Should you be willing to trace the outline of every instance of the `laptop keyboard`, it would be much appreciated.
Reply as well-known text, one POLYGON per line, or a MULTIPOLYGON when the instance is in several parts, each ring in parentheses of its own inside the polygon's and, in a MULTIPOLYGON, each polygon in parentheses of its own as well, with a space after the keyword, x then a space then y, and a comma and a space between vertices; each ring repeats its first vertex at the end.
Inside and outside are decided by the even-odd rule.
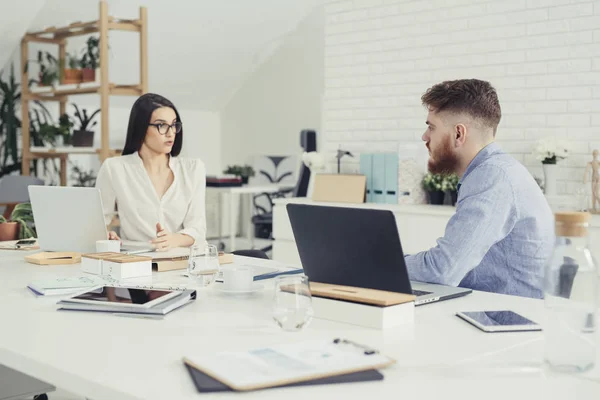
POLYGON ((417 290, 413 290, 412 293, 416 296, 422 296, 427 295, 432 293, 432 292, 417 290))

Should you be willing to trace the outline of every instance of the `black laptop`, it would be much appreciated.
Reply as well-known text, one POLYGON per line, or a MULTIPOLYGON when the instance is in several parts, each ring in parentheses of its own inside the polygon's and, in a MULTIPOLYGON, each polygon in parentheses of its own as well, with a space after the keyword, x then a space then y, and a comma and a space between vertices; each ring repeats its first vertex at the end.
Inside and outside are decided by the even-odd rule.
POLYGON ((287 209, 303 268, 310 281, 322 283, 375 289, 417 295, 415 305, 419 305, 462 296, 471 293, 471 289, 460 288, 426 283, 411 282, 408 275, 395 217, 391 211, 374 209, 296 204, 288 204, 287 209))

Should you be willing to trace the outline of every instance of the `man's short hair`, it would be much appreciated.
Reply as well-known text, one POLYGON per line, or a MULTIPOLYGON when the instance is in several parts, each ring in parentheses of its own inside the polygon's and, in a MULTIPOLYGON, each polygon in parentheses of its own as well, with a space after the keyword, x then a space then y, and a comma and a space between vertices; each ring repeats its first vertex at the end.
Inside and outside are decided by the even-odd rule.
POLYGON ((485 126, 492 128, 494 135, 501 118, 501 110, 496 91, 489 82, 475 79, 461 79, 463 80, 445 81, 435 85, 428 89, 421 98, 423 105, 436 112, 440 112, 445 111, 453 113, 463 113, 468 115, 477 120, 485 126))

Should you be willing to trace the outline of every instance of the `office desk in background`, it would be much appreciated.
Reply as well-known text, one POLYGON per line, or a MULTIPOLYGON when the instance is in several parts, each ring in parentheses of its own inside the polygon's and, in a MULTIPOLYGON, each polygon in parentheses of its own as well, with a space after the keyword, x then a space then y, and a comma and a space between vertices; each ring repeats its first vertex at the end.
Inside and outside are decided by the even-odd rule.
POLYGON ((228 212, 229 232, 229 248, 226 250, 230 252, 236 250, 236 242, 237 228, 239 223, 240 207, 242 197, 246 194, 248 203, 248 217, 246 233, 247 237, 250 241, 252 249, 254 245, 253 225, 250 219, 254 213, 254 209, 253 196, 263 193, 274 193, 282 190, 294 188, 289 184, 269 184, 267 185, 248 185, 237 187, 215 187, 207 186, 206 190, 219 193, 218 218, 218 236, 220 241, 222 238, 222 209, 225 202, 223 198, 225 195, 229 196, 229 208, 228 212))
MULTIPOLYGON (((226 393, 207 395, 224 399, 279 399, 400 398, 462 400, 504 400, 510 398, 555 400, 576 399, 596 399, 600 389, 598 371, 587 377, 547 374, 539 369, 543 347, 542 332, 485 333, 454 316, 457 311, 511 309, 536 321, 542 321, 543 302, 539 300, 479 292, 457 299, 416 307, 414 325, 382 331, 316 319, 303 332, 287 333, 276 327, 271 317, 272 281, 263 281, 267 290, 250 297, 230 297, 211 290, 199 290, 197 301, 158 320, 128 318, 96 313, 56 311, 55 303, 60 297, 36 298, 24 287, 32 280, 80 274, 78 266, 37 266, 23 262, 24 252, 0 251, 0 312, 3 327, 0 331, 0 363, 66 390, 94 400, 132 400, 197 399, 203 396, 198 394, 181 360, 185 356, 316 339, 341 337, 374 347, 397 360, 395 365, 382 371, 386 379, 378 382, 273 389, 244 394, 226 393)), ((155 282, 176 283, 184 279, 179 270, 154 274, 155 282)), ((277 265, 273 261, 252 259, 235 256, 235 265, 277 265)))

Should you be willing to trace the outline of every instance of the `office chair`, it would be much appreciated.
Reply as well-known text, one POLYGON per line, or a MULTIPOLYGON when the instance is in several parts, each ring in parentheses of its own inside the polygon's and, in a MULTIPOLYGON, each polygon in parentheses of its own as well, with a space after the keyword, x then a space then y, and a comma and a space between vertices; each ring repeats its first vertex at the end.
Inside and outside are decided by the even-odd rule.
MULTIPOLYGON (((273 199, 285 197, 291 193, 293 197, 306 197, 310 178, 310 169, 302 164, 300 169, 295 187, 291 189, 282 190, 271 194, 263 193, 254 196, 253 201, 256 214, 251 218, 252 223, 255 227, 254 233, 256 238, 272 239, 272 217, 273 199), (263 196, 267 198, 270 206, 270 211, 256 203, 258 198, 262 198, 263 196)), ((302 130, 300 133, 300 144, 305 152, 316 151, 317 147, 316 136, 316 132, 312 130, 302 130)), ((272 250, 272 244, 260 250, 266 252, 272 250)))
POLYGON ((28 186, 33 185, 44 185, 44 180, 32 176, 10 175, 1 177, 0 182, 0 207, 5 206, 7 207, 4 212, 5 217, 9 216, 15 204, 29 202, 29 197, 28 186))

